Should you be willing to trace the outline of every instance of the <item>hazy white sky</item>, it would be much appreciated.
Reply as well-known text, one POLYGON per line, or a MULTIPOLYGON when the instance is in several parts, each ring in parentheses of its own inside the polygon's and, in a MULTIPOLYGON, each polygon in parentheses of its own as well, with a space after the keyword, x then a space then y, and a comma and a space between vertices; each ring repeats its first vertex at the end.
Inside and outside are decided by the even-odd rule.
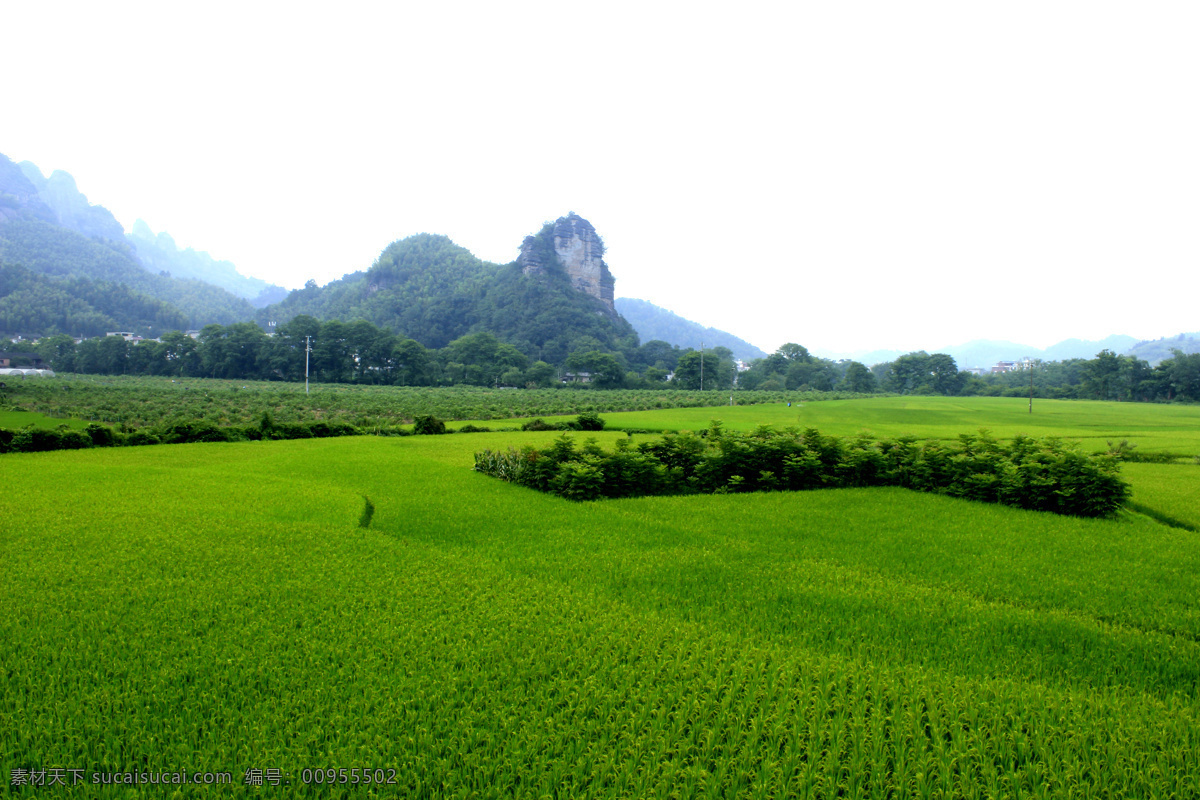
POLYGON ((488 261, 511 262, 524 236, 572 209, 591 221, 605 240, 618 296, 642 298, 770 349, 792 340, 819 351, 937 348, 984 337, 1042 345, 1121 332, 1148 339, 1200 329, 1200 8, 1195 2, 1018 2, 540 3, 251 3, 11 3, 4 5, 0 153, 70 172, 92 202, 107 206, 128 229, 137 218, 248 273, 292 288, 368 267, 388 242, 418 232, 444 233, 488 261))

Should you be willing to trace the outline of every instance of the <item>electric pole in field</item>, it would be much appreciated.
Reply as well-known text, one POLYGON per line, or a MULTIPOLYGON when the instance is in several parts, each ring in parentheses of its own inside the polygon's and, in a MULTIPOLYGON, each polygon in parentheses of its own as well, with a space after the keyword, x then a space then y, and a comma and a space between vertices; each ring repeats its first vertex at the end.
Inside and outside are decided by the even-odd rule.
POLYGON ((700 353, 701 357, 700 372, 700 390, 703 391, 704 385, 704 344, 702 340, 700 353))
POLYGON ((309 392, 309 355, 311 348, 310 341, 312 336, 306 336, 306 352, 305 375, 305 384, 306 396, 309 392))
POLYGON ((1032 414, 1033 408, 1033 394, 1034 390, 1033 381, 1033 369, 1034 363, 1032 358, 1028 357, 1026 359, 1026 363, 1029 373, 1029 413, 1032 414))

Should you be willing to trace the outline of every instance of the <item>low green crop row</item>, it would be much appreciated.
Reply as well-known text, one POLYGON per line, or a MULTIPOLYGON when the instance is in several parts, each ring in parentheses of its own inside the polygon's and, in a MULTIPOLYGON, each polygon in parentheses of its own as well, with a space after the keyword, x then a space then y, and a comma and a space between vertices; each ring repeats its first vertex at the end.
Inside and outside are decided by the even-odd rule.
MULTIPOLYGON (((451 432, 442 420, 430 415, 418 416, 411 430, 397 426, 357 427, 340 421, 277 422, 265 411, 258 425, 244 426, 219 426, 207 420, 172 421, 151 428, 122 432, 97 423, 90 423, 82 430, 71 429, 65 424, 52 429, 29 426, 16 431, 0 428, 0 452, 42 452, 128 445, 175 444, 198 442, 223 442, 323 438, 362 435, 394 436, 447 434, 451 432)), ((522 430, 602 430, 605 422, 593 412, 586 412, 575 419, 552 426, 537 420, 540 425, 523 426, 522 430)), ((490 432, 490 428, 467 424, 457 429, 461 433, 490 432)))
MULTIPOLYGON (((600 413, 730 405, 731 392, 677 390, 491 389, 480 387, 413 387, 313 384, 310 395, 294 383, 134 377, 61 375, 53 380, 31 381, 0 391, 0 405, 61 417, 74 417, 99 422, 143 428, 176 418, 208 419, 219 425, 248 425, 268 410, 277 420, 290 422, 316 418, 344 421, 359 427, 408 423, 420 415, 433 415, 445 420, 490 420, 578 414, 590 411, 600 413)), ((739 391, 733 395, 739 406, 769 403, 804 402, 878 396, 836 392, 797 392, 739 391)))
POLYGON ((748 434, 725 430, 716 422, 700 434, 669 435, 631 448, 629 441, 618 441, 614 452, 605 452, 592 440, 581 449, 566 435, 544 450, 529 447, 499 451, 485 450, 475 455, 475 470, 501 479, 576 500, 653 495, 702 494, 843 487, 896 486, 976 500, 1077 516, 1108 516, 1116 512, 1129 496, 1130 488, 1120 477, 1117 461, 1110 456, 1085 453, 1057 438, 1037 439, 1019 436, 1004 444, 982 431, 977 435, 961 435, 955 445, 936 441, 918 442, 915 438, 877 439, 867 434, 845 439, 823 435, 815 429, 777 431, 765 425, 748 434))
MULTIPOLYGON (((94 447, 133 446, 156 444, 178 444, 196 442, 219 442, 322 438, 362 434, 366 432, 346 423, 317 421, 302 423, 262 423, 250 426, 218 426, 207 420, 174 422, 126 433, 92 422, 83 431, 71 429, 64 425, 51 429, 28 427, 15 431, 0 428, 0 453, 41 452, 84 449, 94 447)), ((370 432, 385 435, 409 435, 408 430, 393 428, 385 431, 375 430, 370 432)))

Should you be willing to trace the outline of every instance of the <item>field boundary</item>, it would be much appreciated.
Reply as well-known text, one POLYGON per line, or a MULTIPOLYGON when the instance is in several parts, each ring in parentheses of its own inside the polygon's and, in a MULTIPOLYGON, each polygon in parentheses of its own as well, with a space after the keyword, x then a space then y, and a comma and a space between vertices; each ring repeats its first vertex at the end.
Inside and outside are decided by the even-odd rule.
POLYGON ((1192 524, 1170 516, 1151 507, 1132 501, 1126 501, 1125 506, 1128 510, 1141 514, 1169 527, 1185 530, 1191 532, 1200 532, 1200 528, 1192 524))

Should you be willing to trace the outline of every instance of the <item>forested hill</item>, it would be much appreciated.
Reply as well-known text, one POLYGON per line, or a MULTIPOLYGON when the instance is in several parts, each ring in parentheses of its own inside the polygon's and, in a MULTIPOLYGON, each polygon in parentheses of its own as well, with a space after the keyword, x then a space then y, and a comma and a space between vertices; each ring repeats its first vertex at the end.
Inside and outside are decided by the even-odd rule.
MULTIPOLYGON (((568 274, 552 265, 539 275, 526 275, 517 261, 503 266, 483 261, 442 235, 418 234, 390 244, 368 271, 349 274, 320 288, 311 282, 305 288, 291 293, 283 302, 261 309, 256 318, 267 328, 272 321, 279 325, 303 313, 321 319, 364 320, 415 340, 429 348, 441 348, 467 333, 488 332, 519 349, 531 359, 561 365, 571 353, 582 351, 631 352, 638 346, 636 331, 621 317, 611 314, 601 301, 572 287, 568 274)), ((552 237, 549 225, 535 239, 552 237)))
POLYGON ((618 312, 630 322, 643 341, 660 340, 681 348, 722 347, 728 348, 734 356, 745 361, 766 357, 766 352, 730 333, 693 322, 665 309, 643 300, 628 298, 617 298, 615 302, 618 312))
POLYGON ((67 172, 56 171, 48 178, 31 162, 16 164, 0 153, 0 257, 8 267, 23 267, 32 274, 6 278, 9 286, 21 285, 21 292, 36 291, 39 304, 22 309, 22 299, 0 294, 10 315, 0 332, 34 335, 58 332, 88 335, 97 329, 120 329, 153 336, 172 327, 199 328, 212 323, 226 324, 251 318, 254 308, 245 298, 261 297, 260 304, 282 296, 284 290, 238 274, 232 263, 215 261, 205 253, 178 249, 168 235, 154 236, 142 222, 137 237, 127 237, 122 226, 105 207, 90 204, 67 172), (129 298, 128 313, 114 299, 129 298), (173 320, 166 329, 151 320, 173 320), (222 283, 235 287, 231 293, 222 283))
POLYGON ((102 336, 109 331, 129 331, 153 337, 168 331, 187 329, 191 320, 174 306, 131 289, 124 284, 77 277, 51 278, 16 265, 9 265, 0 260, 0 332, 44 335, 63 334, 87 337, 102 336))
POLYGON ((247 300, 256 308, 282 300, 287 294, 287 290, 258 278, 243 276, 231 262, 216 260, 206 252, 190 248, 180 249, 173 238, 166 232, 155 233, 143 220, 137 219, 126 239, 134 248, 139 259, 148 270, 156 273, 164 272, 176 278, 195 279, 220 287, 239 297, 247 300))
MULTIPOLYGON (((17 218, 0 223, 0 260, 11 266, 20 266, 42 277, 41 285, 51 288, 69 279, 81 279, 88 282, 122 285, 132 293, 168 304, 175 309, 174 319, 185 321, 185 326, 198 328, 211 323, 227 324, 252 317, 253 309, 248 302, 222 289, 197 280, 185 280, 146 271, 137 260, 128 244, 89 238, 60 226, 39 220, 17 218)), ((27 317, 22 328, 7 333, 42 334, 59 332, 80 334, 80 329, 61 330, 56 323, 52 308, 46 307, 43 313, 27 317)), ((117 329, 153 336, 179 326, 176 322, 166 329, 140 324, 137 313, 126 314, 117 306, 107 316, 117 324, 117 329)))

